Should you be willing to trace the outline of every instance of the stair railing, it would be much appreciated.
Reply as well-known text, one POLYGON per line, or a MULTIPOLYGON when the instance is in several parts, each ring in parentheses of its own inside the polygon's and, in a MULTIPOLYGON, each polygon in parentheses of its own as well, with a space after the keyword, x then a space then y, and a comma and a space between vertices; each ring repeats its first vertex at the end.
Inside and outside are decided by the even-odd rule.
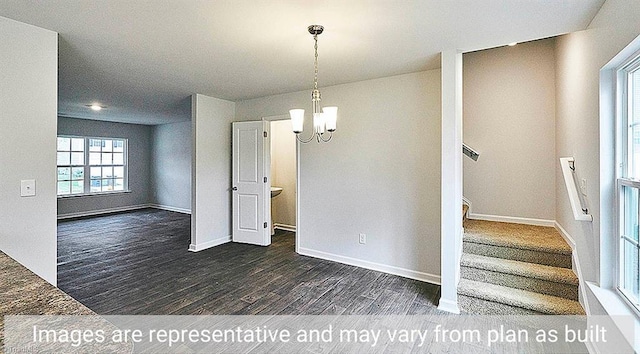
POLYGON ((478 152, 467 145, 463 143, 463 154, 467 156, 473 160, 476 161, 478 160, 479 154, 478 152))
POLYGON ((564 157, 560 159, 561 167, 573 214, 576 221, 593 221, 592 215, 588 213, 588 210, 580 194, 577 189, 577 180, 575 162, 574 157, 564 157))

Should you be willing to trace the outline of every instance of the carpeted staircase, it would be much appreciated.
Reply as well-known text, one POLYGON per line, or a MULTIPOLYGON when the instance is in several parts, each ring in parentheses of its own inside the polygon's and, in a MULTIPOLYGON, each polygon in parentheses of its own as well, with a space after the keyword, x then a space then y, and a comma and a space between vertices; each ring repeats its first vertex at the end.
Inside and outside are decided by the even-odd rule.
POLYGON ((465 217, 464 225, 463 254, 461 262, 461 278, 458 289, 458 300, 462 311, 468 314, 498 315, 545 314, 584 315, 584 311, 578 301, 578 280, 572 269, 571 249, 554 228, 466 219, 466 210, 462 210, 465 217))

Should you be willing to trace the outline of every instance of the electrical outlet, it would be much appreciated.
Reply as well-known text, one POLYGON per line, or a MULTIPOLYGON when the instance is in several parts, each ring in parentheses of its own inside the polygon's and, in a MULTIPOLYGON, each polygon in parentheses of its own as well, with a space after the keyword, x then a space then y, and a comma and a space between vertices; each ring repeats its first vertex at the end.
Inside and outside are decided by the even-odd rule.
POLYGON ((361 233, 359 235, 359 243, 362 244, 366 244, 366 235, 367 234, 361 233))

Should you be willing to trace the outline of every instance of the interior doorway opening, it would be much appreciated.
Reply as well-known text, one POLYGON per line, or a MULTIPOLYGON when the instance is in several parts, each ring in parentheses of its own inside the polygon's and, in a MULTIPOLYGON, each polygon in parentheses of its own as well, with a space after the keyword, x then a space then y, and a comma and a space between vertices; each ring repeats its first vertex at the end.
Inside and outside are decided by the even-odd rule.
POLYGON ((270 160, 268 165, 270 170, 269 176, 271 196, 270 194, 270 211, 271 236, 274 237, 277 230, 287 231, 296 233, 297 227, 297 178, 298 157, 297 150, 297 141, 291 127, 291 122, 288 116, 284 115, 282 116, 268 117, 263 118, 270 126, 270 143, 269 150, 270 160))

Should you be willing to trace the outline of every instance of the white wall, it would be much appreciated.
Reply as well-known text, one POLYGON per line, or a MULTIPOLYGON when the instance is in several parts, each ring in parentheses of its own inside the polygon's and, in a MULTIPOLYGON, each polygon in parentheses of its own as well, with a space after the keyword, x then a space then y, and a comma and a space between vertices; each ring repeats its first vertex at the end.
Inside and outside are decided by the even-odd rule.
POLYGON ((503 47, 464 54, 464 138, 464 142, 481 153, 477 162, 464 157, 464 196, 471 201, 473 214, 554 220, 556 191, 555 180, 556 157, 555 152, 555 67, 554 38, 515 45, 514 47, 503 47))
POLYGON ((148 204, 151 196, 151 184, 152 176, 150 172, 151 150, 151 135, 152 127, 147 125, 130 124, 71 118, 58 117, 58 134, 94 137, 105 137, 124 138, 128 139, 127 167, 128 171, 128 193, 118 193, 78 197, 59 198, 57 203, 58 209, 57 213, 59 217, 72 217, 98 213, 104 211, 122 210, 133 207, 144 206, 148 204))
POLYGON ((292 226, 296 226, 296 138, 291 129, 291 120, 280 120, 278 121, 272 121, 270 130, 271 136, 271 185, 283 188, 280 195, 271 199, 272 211, 272 217, 274 224, 292 226))
POLYGON ((192 218, 191 225, 192 229, 190 250, 197 251, 231 241, 231 127, 235 114, 235 106, 232 102, 197 94, 192 96, 192 170, 192 195, 191 204, 192 218))
MULTIPOLYGON (((330 143, 301 145, 300 154, 299 206, 301 216, 297 222, 299 237, 299 249, 301 253, 377 269, 434 282, 439 282, 440 266, 440 134, 441 129, 440 70, 428 71, 322 88, 323 105, 338 105, 338 129, 330 143), (367 245, 358 244, 359 232, 367 235, 367 245)), ((306 108, 307 114, 306 137, 310 128, 310 89, 299 92, 237 102, 236 114, 237 120, 258 120, 262 117, 286 114, 290 108, 306 108)))
POLYGON ((55 184, 56 168, 57 74, 57 33, 0 17, 0 211, 0 250, 16 260, 52 284, 56 284, 57 247, 56 238, 56 188, 55 184), (36 197, 20 197, 21 180, 36 179, 36 197))
MULTIPOLYGON (((601 282, 604 287, 611 287, 611 276, 600 279, 600 267, 604 274, 614 269, 615 258, 610 254, 605 254, 605 259, 600 259, 600 244, 616 243, 611 216, 614 212, 612 175, 606 175, 604 180, 600 179, 601 170, 613 170, 612 145, 601 147, 598 143, 601 134, 610 140, 614 133, 612 129, 600 130, 599 111, 599 70, 614 56, 640 33, 640 23, 637 19, 637 15, 640 11, 640 2, 633 0, 607 0, 586 31, 574 33, 560 37, 557 41, 556 51, 557 61, 556 153, 556 157, 575 156, 577 175, 587 179, 587 205, 594 218, 592 223, 574 221, 558 162, 556 162, 556 190, 557 196, 556 219, 560 226, 575 240, 577 253, 582 275, 587 281, 601 282), (601 189, 605 198, 600 200, 601 189)), ((603 310, 592 306, 596 303, 589 293, 591 309, 595 315, 603 310)), ((611 122, 601 122, 607 124, 611 127, 611 122)))
POLYGON ((178 211, 191 212, 191 178, 192 136, 192 121, 186 121, 177 123, 152 126, 152 159, 151 163, 152 187, 152 204, 178 211))

